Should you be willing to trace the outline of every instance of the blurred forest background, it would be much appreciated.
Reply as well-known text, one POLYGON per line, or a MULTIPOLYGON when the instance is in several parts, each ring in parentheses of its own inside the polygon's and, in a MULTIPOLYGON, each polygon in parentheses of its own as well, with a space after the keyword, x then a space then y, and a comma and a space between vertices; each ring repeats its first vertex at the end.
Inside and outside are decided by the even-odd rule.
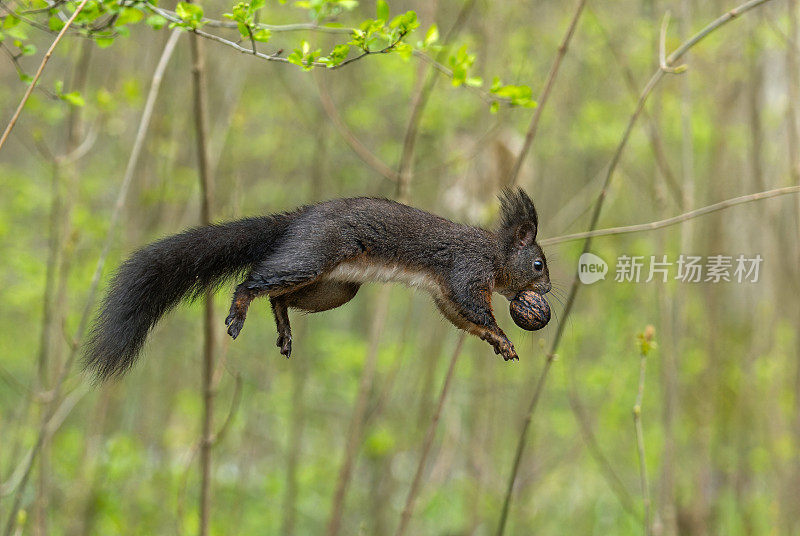
MULTIPOLYGON (((344 308, 307 317, 292 313, 295 341, 291 361, 279 355, 268 301, 255 302, 244 333, 233 343, 223 332, 231 285, 218 292, 205 330, 203 299, 174 311, 152 332, 142 360, 123 381, 96 386, 80 370, 80 345, 88 318, 115 267, 135 248, 198 223, 280 211, 332 197, 370 195, 398 198, 458 221, 494 226, 499 188, 516 179, 536 200, 543 239, 586 230, 612 160, 649 77, 658 70, 661 28, 667 54, 736 4, 728 0, 511 1, 391 1, 391 17, 413 9, 419 25, 407 41, 449 66, 446 72, 405 49, 361 59, 336 69, 304 68, 246 54, 254 43, 234 30, 206 24, 202 29, 240 44, 244 51, 176 29, 179 38, 140 4, 91 1, 53 54, 0 155, 0 520, 3 534, 393 534, 402 521, 407 534, 466 535, 497 534, 525 418, 531 418, 510 496, 505 534, 800 534, 800 200, 796 194, 741 205, 661 230, 595 238, 590 250, 610 263, 606 280, 580 288, 567 319, 563 310, 584 242, 563 242, 546 247, 552 280, 553 322, 539 333, 516 328, 500 295, 495 300, 498 321, 516 345, 521 361, 504 364, 485 343, 462 335, 439 316, 429 297, 401 287, 367 286, 344 308), (763 256, 757 283, 614 282, 615 261, 620 255, 667 256, 673 261, 680 255, 763 256), (127 171, 160 60, 164 71, 138 161, 127 171), (524 85, 540 96, 560 50, 564 53, 545 106, 531 108, 524 85), (198 180, 197 111, 206 109, 205 182, 198 180), (514 168, 535 110, 542 110, 535 137, 517 175, 514 168), (116 5, 118 14, 106 29, 86 38, 86 27, 116 5), (99 258, 104 259, 97 293, 91 292, 99 258), (639 395, 641 438, 631 413, 639 395), (577 22, 568 48, 560 47, 572 21, 577 22), (528 410, 541 377, 544 382, 533 413, 528 410), (509 86, 491 91, 494 76, 509 86)), ((800 184, 798 6, 796 0, 772 0, 717 29, 679 60, 686 72, 665 72, 635 125, 607 188, 599 228, 655 221, 743 194, 800 184)), ((258 51, 306 63, 350 37, 338 30, 381 15, 382 1, 269 2, 250 21, 306 26, 259 35, 258 51), (329 32, 311 27, 314 20, 342 24, 329 32)), ((45 52, 78 2, 1 1, 0 116, 7 124, 45 52)), ((190 5, 164 1, 190 29, 199 16, 190 5)), ((222 21, 232 6, 223 0, 202 3, 205 16, 222 21)))

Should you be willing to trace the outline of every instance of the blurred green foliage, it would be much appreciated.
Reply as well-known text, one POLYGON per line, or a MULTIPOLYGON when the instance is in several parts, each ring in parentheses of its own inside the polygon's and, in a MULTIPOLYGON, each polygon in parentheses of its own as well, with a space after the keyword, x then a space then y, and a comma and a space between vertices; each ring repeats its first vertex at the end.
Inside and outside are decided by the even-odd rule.
MULTIPOLYGON (((797 488, 800 473, 797 200, 788 197, 741 207, 656 233, 596 239, 592 248, 613 270, 606 279, 581 290, 536 416, 515 492, 507 534, 641 534, 641 506, 632 411, 638 384, 639 335, 649 323, 656 327, 658 346, 650 349, 642 413, 655 524, 665 534, 798 534, 797 488), (615 283, 613 260, 622 255, 760 254, 766 259, 756 284, 615 283)), ((223 35, 249 48, 251 36, 268 55, 282 49, 294 64, 336 66, 357 54, 395 45, 391 51, 338 69, 307 72, 207 42, 212 161, 217 219, 275 212, 335 196, 395 195, 396 185, 357 158, 319 100, 327 92, 350 132, 391 168, 396 169, 413 101, 430 67, 407 60, 407 46, 443 60, 453 75, 442 77, 422 115, 411 184, 412 204, 460 221, 491 227, 496 210, 495 194, 503 184, 530 120, 532 100, 543 84, 571 13, 562 1, 476 3, 457 41, 439 48, 462 3, 316 1, 179 4, 174 9, 185 26, 207 29, 203 16, 237 23, 223 35), (359 29, 355 34, 271 31, 258 24, 290 24, 298 21, 359 29), (493 114, 481 94, 458 86, 499 79, 484 91, 514 104, 493 114)), ((36 437, 43 400, 76 332, 152 75, 169 30, 143 3, 92 2, 79 19, 82 29, 113 16, 115 23, 87 38, 72 34, 56 52, 0 159, 0 481, 7 485, 36 437), (43 338, 44 293, 51 239, 60 244, 49 302, 56 318, 43 338), (86 139, 95 141, 78 159, 64 158, 86 139), (49 355, 43 375, 37 371, 42 339, 49 355)), ((323 534, 327 521, 378 301, 377 289, 367 285, 346 308, 307 317, 294 313, 295 349, 290 362, 278 355, 268 303, 255 302, 244 333, 234 343, 222 337, 229 287, 217 294, 219 357, 215 430, 233 407, 230 424, 213 450, 212 534, 323 534), (235 405, 236 374, 242 378, 241 403, 235 405)), ((197 532, 197 444, 200 434, 201 306, 192 303, 173 312, 152 332, 143 360, 123 381, 93 388, 78 402, 45 449, 44 481, 35 473, 20 512, 24 534, 46 524, 51 534, 189 534, 197 532)), ((778 2, 727 27, 691 52, 687 74, 665 78, 634 133, 609 191, 603 227, 651 221, 736 195, 790 184, 788 35, 791 20, 778 2), (695 189, 690 207, 672 196, 653 152, 658 144, 674 177, 695 189)), ((662 12, 690 13, 669 32, 668 49, 731 5, 717 3, 626 1, 595 4, 579 23, 520 179, 539 207, 542 238, 585 229, 606 166, 636 102, 624 72, 629 71, 639 91, 654 68, 662 12)), ((525 333, 514 326, 499 295, 495 301, 498 319, 518 348, 520 363, 503 363, 480 341, 467 339, 437 432, 412 523, 413 534, 493 534, 522 420, 582 247, 573 242, 548 248, 555 318, 543 332, 525 333)), ((343 534, 388 534, 395 529, 457 335, 425 296, 396 287, 378 346, 377 374, 370 388, 364 432, 344 515, 343 534)), ((101 283, 133 249, 198 222, 199 195, 193 139, 189 54, 182 42, 167 70, 146 144, 101 283)), ((12 111, 53 36, 15 16, 3 15, 0 37, 15 60, 0 64, 0 103, 12 111)), ((53 32, 76 4, 68 2, 34 15, 53 32)), ((64 387, 73 394, 85 380, 75 367, 64 387)), ((0 495, 2 523, 12 501, 0 495)))

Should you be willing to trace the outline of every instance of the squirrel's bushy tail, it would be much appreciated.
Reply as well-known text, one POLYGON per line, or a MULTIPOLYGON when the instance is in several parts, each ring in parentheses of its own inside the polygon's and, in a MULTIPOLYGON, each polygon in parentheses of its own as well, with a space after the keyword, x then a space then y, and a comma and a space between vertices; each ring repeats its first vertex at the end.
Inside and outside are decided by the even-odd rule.
POLYGON ((122 264, 112 279, 107 294, 91 331, 84 357, 85 367, 95 372, 99 380, 121 375, 129 369, 135 361, 150 330, 166 312, 175 306, 185 297, 195 298, 203 292, 246 270, 269 254, 275 243, 285 233, 289 215, 272 216, 246 219, 191 229, 155 242, 136 252, 122 264))

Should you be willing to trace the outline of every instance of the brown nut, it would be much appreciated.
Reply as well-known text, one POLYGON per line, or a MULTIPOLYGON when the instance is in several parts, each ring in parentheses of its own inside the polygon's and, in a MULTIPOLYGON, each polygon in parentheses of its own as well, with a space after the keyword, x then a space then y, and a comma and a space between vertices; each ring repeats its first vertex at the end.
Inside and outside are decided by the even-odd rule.
POLYGON ((550 307, 548 303, 541 294, 531 291, 522 291, 510 303, 510 313, 513 320, 520 328, 531 331, 539 330, 546 326, 550 319, 551 315, 550 307))

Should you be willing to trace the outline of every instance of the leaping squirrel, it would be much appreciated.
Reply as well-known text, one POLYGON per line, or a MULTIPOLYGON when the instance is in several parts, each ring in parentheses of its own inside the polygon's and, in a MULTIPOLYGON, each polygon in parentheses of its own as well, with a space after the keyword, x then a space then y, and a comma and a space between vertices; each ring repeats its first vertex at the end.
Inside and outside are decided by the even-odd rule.
POLYGON ((288 358, 293 350, 288 308, 319 312, 339 307, 353 298, 363 282, 401 282, 430 292, 441 313, 456 326, 488 342, 506 360, 518 359, 514 346, 494 320, 491 302, 494 291, 511 300, 521 291, 549 292, 551 286, 545 255, 536 241, 538 218, 533 202, 522 189, 505 189, 500 196, 502 218, 496 232, 461 224, 388 199, 362 197, 337 199, 298 208, 294 211, 194 228, 160 240, 137 251, 121 265, 112 280, 86 346, 85 363, 101 379, 122 375, 133 365, 150 330, 164 314, 186 297, 195 297, 231 278, 245 276, 234 292, 230 312, 225 321, 234 340, 242 330, 250 303, 259 296, 269 296, 276 323, 280 352, 288 358))

